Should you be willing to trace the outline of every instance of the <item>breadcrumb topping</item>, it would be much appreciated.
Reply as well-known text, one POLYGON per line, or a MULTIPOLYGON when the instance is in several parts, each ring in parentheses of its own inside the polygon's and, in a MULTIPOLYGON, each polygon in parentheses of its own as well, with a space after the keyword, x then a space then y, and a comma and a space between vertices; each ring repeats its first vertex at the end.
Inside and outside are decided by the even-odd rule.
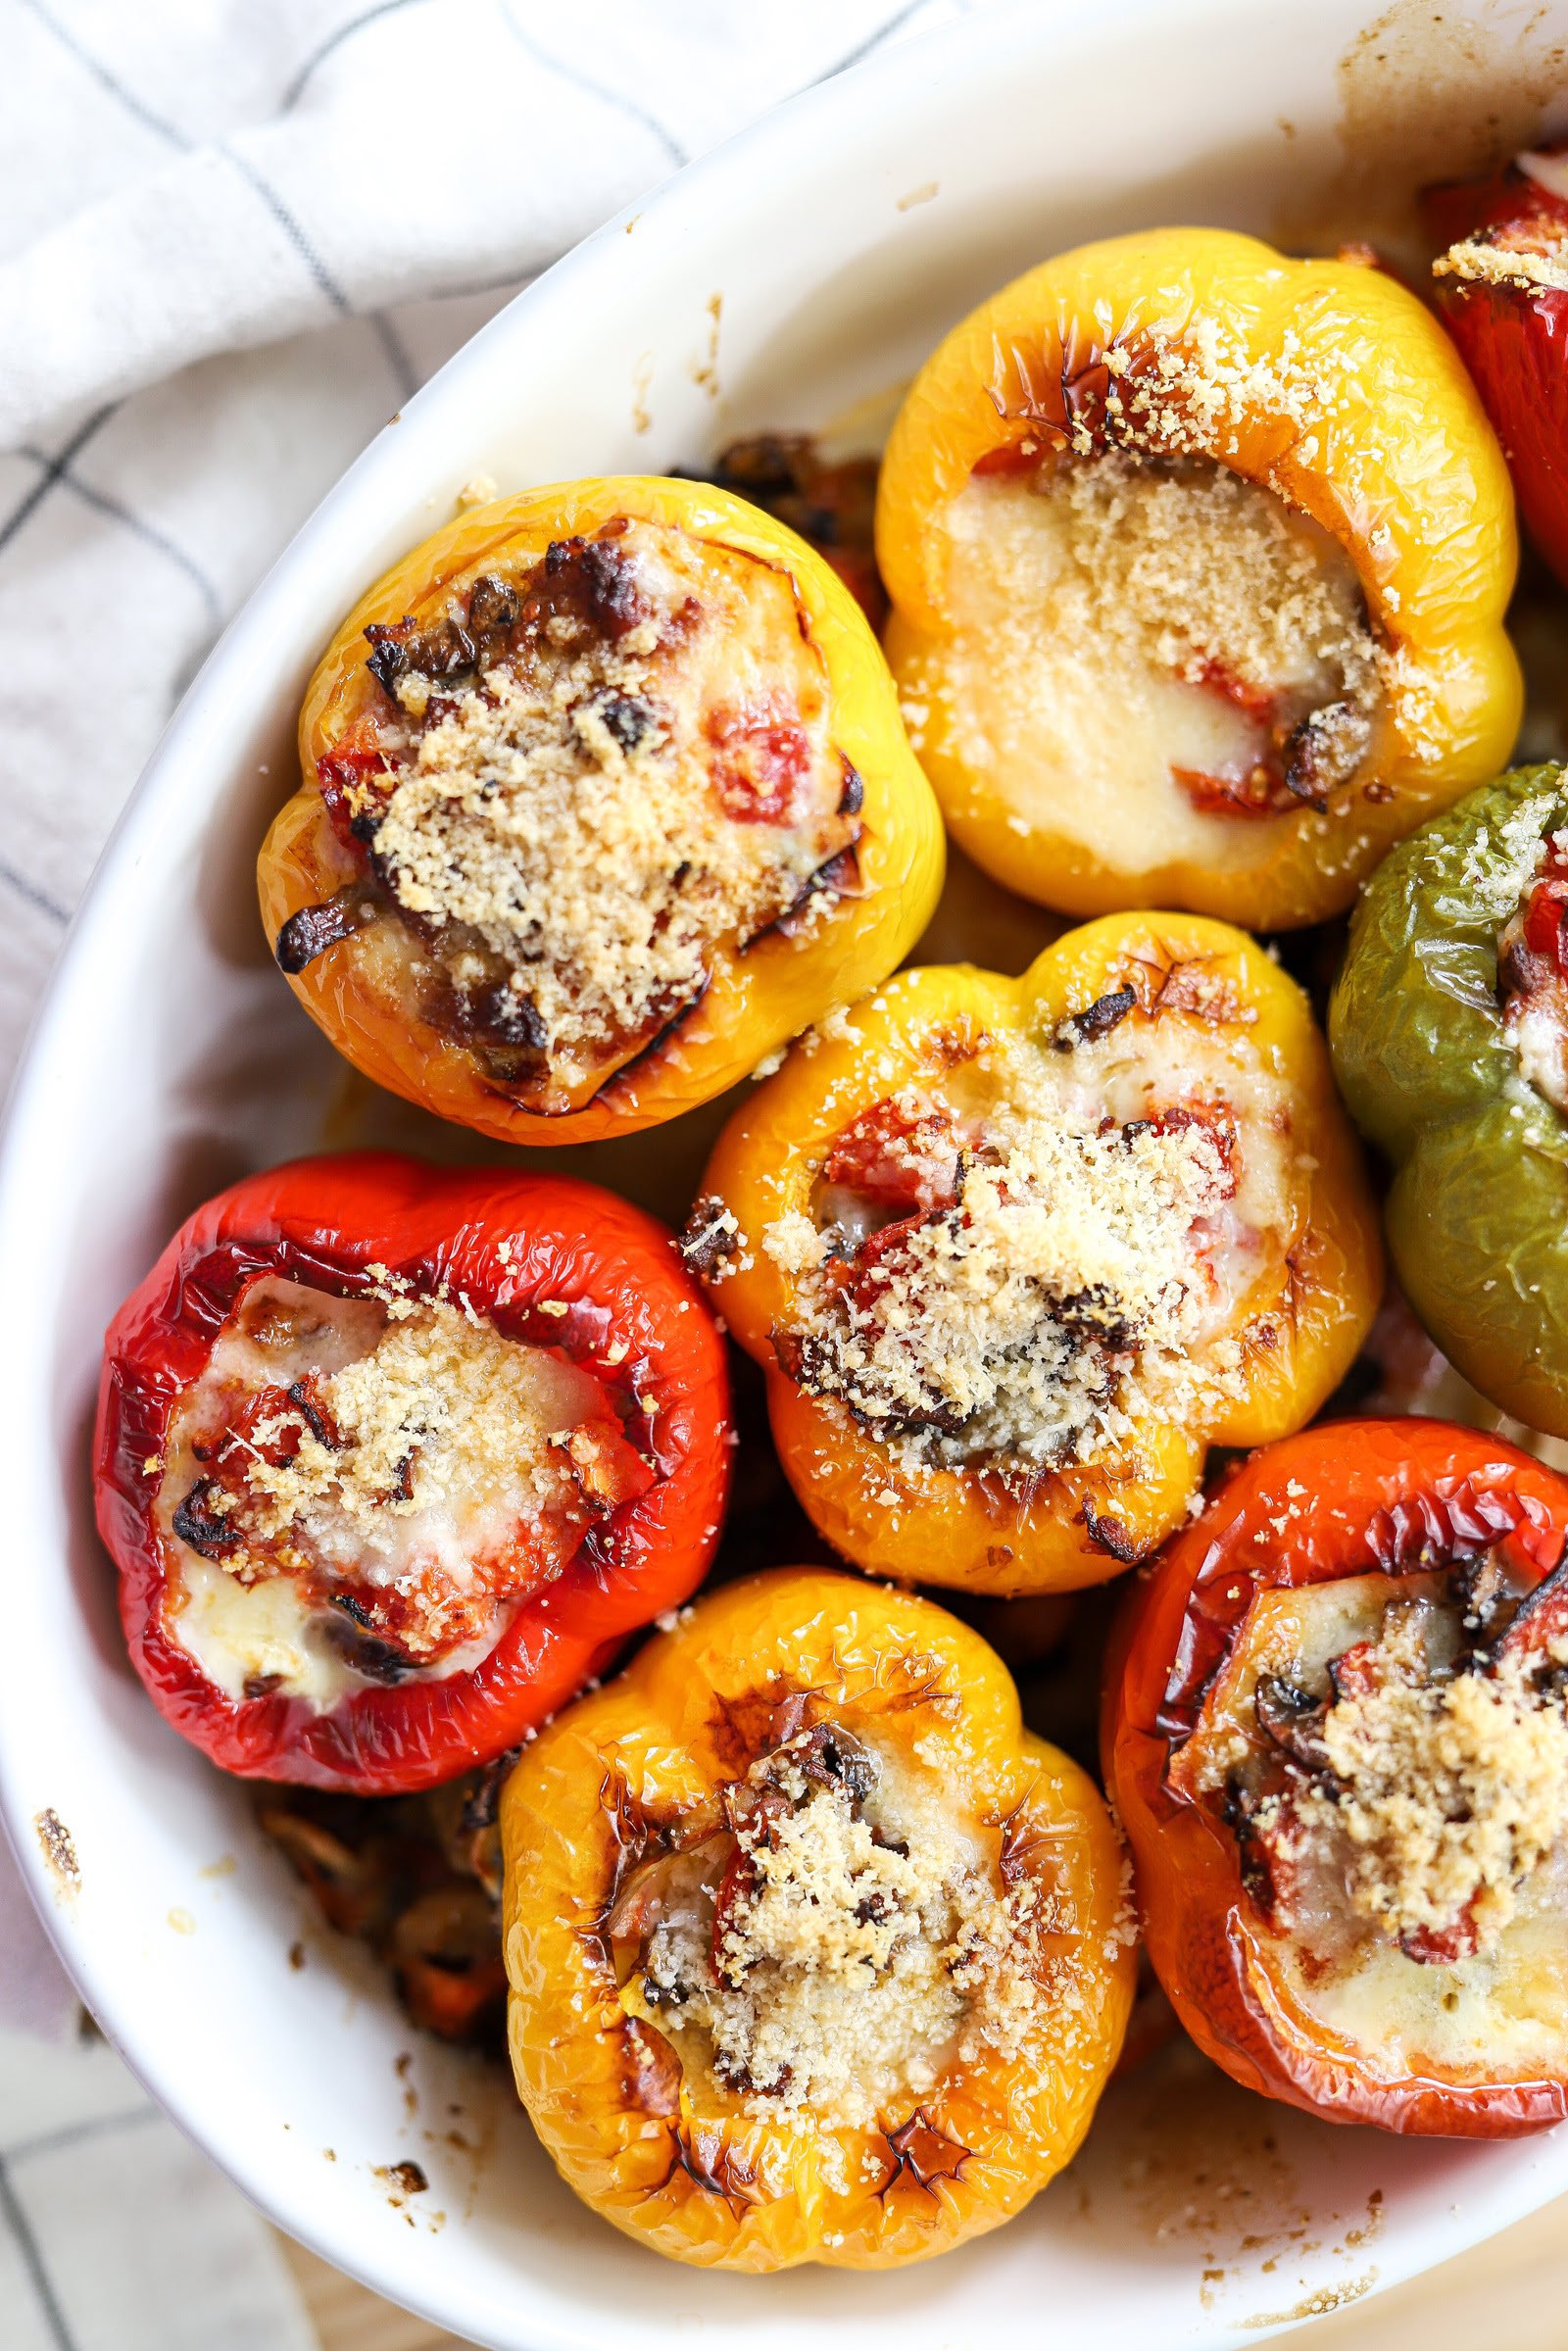
POLYGON ((1568 238, 1545 244, 1512 244, 1480 237, 1456 243, 1433 263, 1433 274, 1440 278, 1448 277, 1460 282, 1512 286, 1529 293, 1544 290, 1568 290, 1568 238))
POLYGON ((1298 1806, 1306 1833, 1348 1840, 1346 1889, 1353 1911, 1396 1939, 1447 1931, 1466 1918, 1478 1951, 1493 1947, 1517 1908, 1520 1888, 1568 1831, 1568 1726, 1559 1697, 1517 1661, 1505 1659, 1490 1673, 1461 1672, 1445 1681, 1433 1679, 1416 1608, 1390 1608, 1377 1649, 1378 1685, 1342 1696, 1324 1715, 1324 1755, 1339 1785, 1309 1790, 1298 1806))
POLYGON ((956 1829, 947 1804, 904 1779, 895 1794, 884 1785, 866 1803, 843 1785, 810 1785, 784 1748, 752 1769, 751 1788, 781 1791, 785 1809, 760 1808, 737 1828, 739 1885, 714 1921, 707 1912, 660 1924, 645 1958, 643 1995, 663 2031, 698 2031, 711 2046, 713 2070, 759 2113, 808 2109, 818 2122, 869 2127, 901 2093, 922 2094, 952 2059, 972 2064, 983 2050, 1016 2057, 1039 2015, 1040 1935, 1044 1927, 1038 1886, 1027 1880, 1004 1895, 980 1861, 976 1840, 956 1829))
POLYGON ((638 1040, 701 997, 717 942, 743 943, 789 912, 808 928, 834 905, 833 888, 810 886, 859 829, 840 808, 847 771, 833 745, 824 664, 803 626, 794 584, 784 571, 664 526, 637 521, 588 544, 610 585, 612 627, 593 606, 575 610, 558 583, 556 610, 513 629, 506 654, 457 691, 416 668, 395 678, 410 753, 375 822, 373 863, 397 905, 436 941, 460 1004, 479 1034, 557 1064, 569 1084, 614 1044, 638 1040))

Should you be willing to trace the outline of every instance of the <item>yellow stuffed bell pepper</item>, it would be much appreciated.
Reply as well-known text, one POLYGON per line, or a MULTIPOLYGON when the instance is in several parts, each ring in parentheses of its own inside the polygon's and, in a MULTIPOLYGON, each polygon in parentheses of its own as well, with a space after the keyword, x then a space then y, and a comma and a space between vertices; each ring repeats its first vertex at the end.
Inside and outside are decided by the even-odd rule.
POLYGON ((1230 231, 1171 229, 1095 243, 1044 264, 999 293, 953 331, 918 375, 896 423, 880 478, 876 547, 894 609, 887 641, 913 738, 956 840, 987 869, 1044 904, 1084 915, 1148 904, 1179 905, 1265 929, 1312 922, 1341 912, 1391 843, 1498 769, 1509 755, 1521 710, 1520 673, 1501 624, 1517 563, 1512 502, 1502 455, 1452 344, 1418 299, 1388 274, 1350 261, 1296 261, 1230 231))
POLYGON ((691 482, 632 477, 562 484, 479 508, 424 543, 373 588, 343 623, 311 683, 299 723, 303 783, 268 833, 259 874, 263 918, 277 960, 311 1015, 357 1067, 414 1102, 511 1143, 574 1143, 652 1126, 716 1095, 825 1008, 894 968, 924 925, 941 886, 944 845, 935 804, 904 737, 891 677, 860 609, 825 562, 785 526, 727 493, 691 482))
POLYGON ((1186 1518, 1211 1445, 1253 1445, 1298 1429, 1321 1406, 1350 1366, 1382 1287, 1377 1215, 1304 995, 1259 948, 1237 930, 1194 915, 1139 913, 1103 918, 1065 935, 1015 981, 964 965, 908 970, 801 1043, 722 1132, 682 1244, 737 1339, 767 1370, 771 1426, 785 1471, 812 1521, 840 1552, 874 1574, 996 1592, 1054 1592, 1099 1581, 1141 1558, 1186 1518))
POLYGON ((1122 1908, 1120 1850, 1099 1791, 1070 1760, 1022 1730, 1012 1681, 980 1637, 929 1602, 820 1570, 779 1570, 698 1600, 608 1689, 576 1703, 528 1748, 504 1788, 501 1815, 511 2050, 519 2092, 544 2144, 574 2190, 613 2225, 661 2252, 695 2264, 765 2272, 805 2262, 881 2268, 947 2250, 1016 2214, 1073 2156, 1120 2047, 1132 1996, 1132 1939, 1122 1908))

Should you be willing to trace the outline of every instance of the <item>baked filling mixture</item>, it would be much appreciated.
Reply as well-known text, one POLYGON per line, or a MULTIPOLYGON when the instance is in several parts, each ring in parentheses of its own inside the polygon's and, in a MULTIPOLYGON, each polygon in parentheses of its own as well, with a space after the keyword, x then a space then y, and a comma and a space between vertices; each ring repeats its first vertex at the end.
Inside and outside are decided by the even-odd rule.
MULTIPOLYGON (((1544 211, 1478 228, 1473 235, 1454 244, 1433 264, 1433 275, 1464 284, 1507 286, 1527 294, 1568 290, 1568 210, 1557 214, 1544 211)), ((1559 158, 1553 158, 1557 175, 1550 192, 1568 201, 1568 188, 1559 158)), ((1536 167, 1544 172, 1549 159, 1539 158, 1536 167)))
POLYGON ((370 628, 376 701, 317 769, 335 825, 367 859, 367 884, 292 918, 277 945, 285 968, 301 969, 321 947, 382 915, 375 948, 393 963, 382 975, 442 1031, 470 1048, 490 1082, 545 1112, 573 1106, 702 1001, 717 951, 741 952, 771 928, 809 928, 855 886, 861 782, 833 744, 825 669, 785 571, 672 527, 618 519, 589 538, 558 541, 532 569, 480 575, 435 624, 370 628))
POLYGON ((1289 1106, 1281 1084, 1214 1031, 1141 1012, 1131 984, 1107 996, 1043 1041, 988 1042, 974 1057, 890 1095, 845 1125, 821 1160, 811 1214, 790 1212, 763 1230, 758 1243, 795 1284, 795 1310, 773 1340, 780 1366, 811 1394, 840 1399, 908 1472, 969 1464, 1028 1476, 1103 1456, 1134 1440, 1140 1420, 1177 1418, 1239 1389, 1253 1292, 1276 1286, 1291 1234, 1294 1158, 1289 1106))
POLYGON ((1258 1594, 1191 1739, 1172 1760, 1171 1783, 1216 1810, 1240 1841, 1244 1882, 1260 1918, 1286 1947, 1287 1980, 1298 2003, 1337 2033, 1403 2064, 1511 2071, 1563 2063, 1568 1965, 1561 1925, 1568 1892, 1568 1588, 1561 1572, 1533 1588, 1490 1548, 1457 1563, 1396 1577, 1378 1574, 1258 1594))
POLYGON ((674 2060, 707 2099, 730 2097, 758 2116, 803 2115, 830 2129, 867 2129, 929 2093, 949 2067, 976 2063, 983 2049, 1014 2058, 1039 2019, 1050 1900, 1021 1873, 1009 1886, 997 1860, 998 1832, 984 1833, 935 1774, 877 1743, 874 1730, 826 1719, 794 1733, 720 1790, 719 1821, 688 1830, 681 1842, 633 1868, 618 1888, 605 1921, 625 2006, 654 2069, 645 2092, 659 2108, 659 2066, 674 2083, 674 2060))
POLYGON ((1506 1037, 1516 1053, 1522 1074, 1557 1110, 1568 1112, 1568 832, 1557 830, 1542 842, 1535 869, 1527 874, 1518 905, 1499 933, 1497 959, 1498 987, 1506 1037))
POLYGON ((279 1694, 329 1707, 354 1687, 471 1670, 494 1646, 518 1603, 566 1567, 591 1526, 652 1484, 653 1469, 628 1441, 598 1381, 546 1347, 510 1339, 461 1301, 398 1295, 343 1298, 270 1275, 253 1282, 219 1336, 206 1370, 179 1400, 171 1423, 156 1513, 172 1563, 167 1628, 216 1685, 234 1700, 279 1694))
POLYGON ((1359 774, 1372 747, 1384 699, 1377 649, 1354 567, 1326 530, 1272 492, 1200 454, 1168 456, 1116 447, 1028 459, 1026 470, 978 471, 947 511, 948 592, 956 632, 944 658, 945 721, 966 765, 1001 781, 1023 825, 1040 824, 1146 864, 1184 855, 1249 855, 1250 826, 1210 821, 1276 815, 1322 805, 1359 774))

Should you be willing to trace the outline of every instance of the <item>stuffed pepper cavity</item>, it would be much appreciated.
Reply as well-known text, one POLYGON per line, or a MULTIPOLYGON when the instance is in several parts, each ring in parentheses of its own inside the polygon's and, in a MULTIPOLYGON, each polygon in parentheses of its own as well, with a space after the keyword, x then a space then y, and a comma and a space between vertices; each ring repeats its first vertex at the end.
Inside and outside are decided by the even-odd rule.
POLYGON ((366 598, 340 628, 309 689, 299 727, 304 783, 270 831, 259 865, 262 913, 277 959, 311 1015, 365 1073, 430 1109, 512 1142, 554 1144, 640 1130, 717 1094, 827 1006, 893 969, 926 922, 942 881, 942 833, 932 799, 905 739, 890 676, 861 611, 827 563, 781 523, 715 487, 631 477, 562 485, 478 509, 415 551, 366 598))
POLYGON ((1065 936, 1015 982, 963 965, 907 972, 807 1038, 723 1131, 682 1244, 739 1341, 766 1368, 772 1430, 786 1473, 816 1527, 856 1564, 881 1575, 1001 1592, 1055 1590, 1102 1580, 1142 1556, 1183 1519, 1211 1443, 1250 1445, 1299 1427, 1334 1391, 1372 1318, 1382 1281, 1375 1213, 1303 996, 1242 933, 1199 917, 1141 914, 1107 918, 1065 936))
POLYGON ((374 1794, 428 1787, 508 1748, 612 1654, 618 1641, 697 1586, 715 1546, 728 1476, 727 1384, 718 1333, 662 1227, 590 1185, 489 1173, 444 1173, 385 1155, 303 1160, 245 1180, 196 1212, 114 1321, 106 1343, 95 1455, 99 1526, 121 1572, 122 1613, 133 1660, 162 1713, 226 1770, 374 1794))
POLYGON ((1517 663, 1500 625, 1517 563, 1511 499, 1501 456, 1454 350, 1419 300, 1387 274, 1352 262, 1290 261, 1253 238, 1175 228, 1086 246, 1018 278, 953 331, 916 379, 893 431, 878 488, 877 551, 894 609, 887 641, 914 743, 959 845, 1011 887, 1072 913, 1173 904, 1273 929, 1340 912, 1390 842, 1495 769, 1511 748, 1522 703, 1517 663))
POLYGON ((1527 531, 1561 580, 1568 581, 1568 141, 1521 155, 1488 180, 1449 183, 1428 190, 1424 206, 1429 226, 1445 247, 1433 265, 1436 298, 1505 452, 1527 531))
POLYGON ((1498 1439, 1436 1421, 1339 1422, 1263 1450, 1239 1467, 1133 1596, 1104 1695, 1106 1782, 1132 1846, 1147 1948, 1185 2028, 1240 2082, 1329 2118, 1421 2134, 1492 2137, 1534 2131, 1568 2117, 1568 1720, 1567 1481, 1498 1439))
POLYGON ((518 2089, 538 2133, 571 2187, 609 2221, 661 2252, 696 2264, 767 2272, 809 2260, 858 2269, 939 2253, 1010 2218, 1071 2158, 1115 2060, 1131 2003, 1133 1962, 1122 1907, 1120 1850, 1097 1789, 1068 1759, 1023 1731, 1007 1672, 978 1637, 928 1602, 820 1571, 780 1570, 705 1597, 643 1650, 617 1683, 575 1705, 527 1748, 501 1799, 511 2046, 518 2089))
POLYGON ((1330 1036, 1337 1077, 1352 1115, 1395 1164, 1386 1221, 1391 1253, 1405 1294, 1445 1353, 1488 1398, 1539 1429, 1568 1437, 1568 789, 1560 766, 1518 769, 1415 834, 1375 874, 1352 925, 1348 952, 1330 1005, 1330 1036))

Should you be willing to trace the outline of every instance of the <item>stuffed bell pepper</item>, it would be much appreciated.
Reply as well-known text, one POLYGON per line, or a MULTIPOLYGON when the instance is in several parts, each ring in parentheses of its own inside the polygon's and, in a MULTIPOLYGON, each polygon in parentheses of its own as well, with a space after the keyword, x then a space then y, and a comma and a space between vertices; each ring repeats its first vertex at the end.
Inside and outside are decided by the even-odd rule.
POLYGON ((345 620, 311 683, 299 726, 303 784, 270 829, 260 861, 261 909, 276 958, 312 1017, 367 1075, 438 1113, 516 1144, 559 1144, 648 1128, 718 1094, 823 1010, 892 970, 926 923, 942 882, 943 837, 934 802, 905 739, 891 678, 861 610, 826 562, 781 523, 720 490, 674 480, 626 478, 561 485, 480 508, 416 550, 345 620))
POLYGON ((1568 782, 1559 766, 1518 770, 1418 832, 1374 876, 1352 925, 1348 954, 1331 1003, 1330 1034, 1337 1077, 1352 1115, 1395 1164, 1386 1224, 1395 1268, 1411 1303, 1446 1354, 1495 1404, 1541 1430, 1568 1437, 1568 782))
POLYGON ((1145 1943, 1183 2026, 1216 2062, 1247 2086, 1332 2120, 1419 2134, 1491 2138, 1532 2131, 1568 2119, 1568 1482, 1497 1438, 1438 1421, 1404 1420, 1330 1424, 1259 1452, 1235 1471, 1135 1593, 1116 1641, 1105 1697, 1106 1782, 1132 1848, 1145 1943))
POLYGON ((786 1473, 816 1527, 855 1563, 879 1575, 999 1592, 1046 1592, 1102 1580, 1143 1556, 1184 1519, 1211 1444, 1251 1445, 1298 1428, 1319 1408, 1353 1359, 1382 1287, 1376 1215, 1303 995, 1244 934, 1200 917, 1148 913, 1105 918, 1061 938, 1016 982, 964 965, 907 971, 808 1037, 735 1114, 718 1143, 682 1244, 740 1343, 767 1369, 771 1427, 786 1473))
POLYGON ((958 844, 1008 886, 1075 914, 1174 904, 1265 929, 1309 923, 1342 911, 1390 843, 1496 769, 1511 749, 1522 700, 1517 664, 1501 624, 1517 563, 1511 495, 1501 455, 1452 344, 1417 298, 1388 274, 1352 262, 1296 261, 1232 232, 1172 228, 1090 245, 1047 263, 1002 291, 952 332, 915 380, 892 434, 880 480, 876 544, 894 610, 887 642, 913 738, 958 844))
POLYGON ((1450 183, 1428 190, 1424 205, 1429 226, 1446 247, 1433 265, 1436 298, 1504 449, 1527 531, 1559 577, 1568 583, 1568 141, 1543 151, 1522 154, 1490 179, 1450 183))
POLYGON ((1021 1729, 1016 1695, 1003 1664, 977 1636, 929 1602, 821 1571, 782 1570, 705 1597, 645 1647, 620 1681, 571 1707, 527 1749, 502 1793, 511 2046, 517 2086, 537 2131, 570 2186, 605 2218, 645 2244, 691 2264, 768 2272, 806 2261, 874 2269, 942 2252, 1011 2218, 1071 2159, 1117 2055, 1132 1999, 1133 1968, 1118 1843, 1098 1791, 1074 1763, 1021 1729))
POLYGON ((603 1665, 625 1637, 695 1589, 713 1554, 728 1480, 727 1384, 720 1338, 662 1228, 625 1202, 585 1184, 487 1172, 443 1172, 389 1155, 304 1159, 246 1179, 195 1212, 114 1320, 106 1341, 95 1452, 99 1527, 120 1570, 122 1615, 134 1664, 164 1716, 227 1771, 372 1794, 422 1788, 504 1752, 603 1665))

